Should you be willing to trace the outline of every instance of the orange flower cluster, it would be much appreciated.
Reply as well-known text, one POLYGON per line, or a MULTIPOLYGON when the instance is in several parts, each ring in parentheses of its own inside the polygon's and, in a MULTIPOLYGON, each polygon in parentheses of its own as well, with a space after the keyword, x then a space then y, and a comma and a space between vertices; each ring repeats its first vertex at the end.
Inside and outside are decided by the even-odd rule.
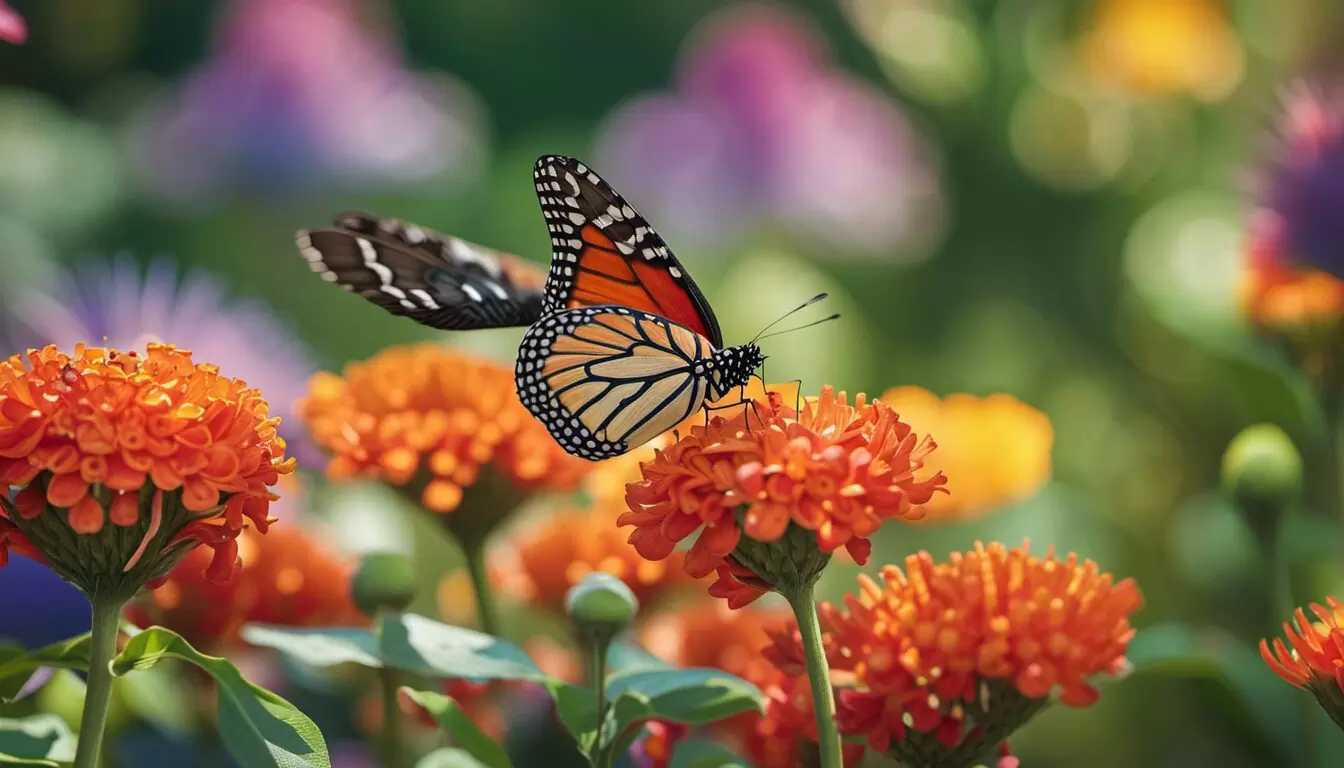
POLYGON ((78 534, 97 534, 109 521, 120 529, 143 525, 142 513, 151 516, 147 533, 125 567, 128 571, 141 558, 156 559, 160 553, 144 551, 164 523, 164 493, 186 510, 185 522, 161 548, 177 552, 201 542, 216 552, 206 576, 226 579, 234 567, 238 546, 235 540, 248 519, 260 533, 269 527, 270 487, 293 468, 293 460, 283 460, 284 444, 260 394, 243 383, 220 374, 214 366, 193 363, 191 354, 170 345, 150 344, 145 355, 80 345, 69 355, 49 347, 0 362, 0 488, 25 485, 13 502, 19 520, 7 520, 0 508, 0 565, 7 546, 54 561, 57 557, 29 537, 39 516, 64 509, 67 525, 78 534))
MULTIPOLYGON (((774 635, 788 633, 792 616, 786 611, 756 609, 734 610, 718 602, 694 604, 674 613, 661 614, 648 621, 641 632, 641 643, 653 654, 676 666, 718 668, 757 685, 766 696, 764 714, 748 713, 739 715, 715 726, 757 768, 794 768, 799 763, 799 749, 816 741, 816 726, 808 681, 801 671, 783 671, 763 654, 774 635)), ((862 745, 845 745, 846 765, 857 765, 864 751, 862 745)))
POLYGON ((1288 645, 1280 638, 1275 638, 1272 647, 1263 639, 1260 644, 1260 654, 1274 672, 1292 685, 1309 690, 1335 722, 1344 728, 1344 603, 1330 595, 1325 606, 1313 603, 1308 607, 1317 620, 1312 622, 1301 608, 1295 611, 1293 624, 1284 622, 1283 629, 1288 645))
POLYGON ((388 348, 367 361, 348 364, 342 377, 322 372, 314 377, 299 410, 318 444, 334 456, 326 471, 333 481, 366 476, 415 491, 426 508, 445 515, 459 508, 465 488, 474 484, 486 464, 519 488, 573 488, 585 470, 587 462, 568 456, 517 400, 512 369, 435 344, 420 344, 388 348))
POLYGON ((1249 267, 1241 276, 1240 299, 1246 315, 1258 327, 1273 331, 1288 332, 1321 330, 1327 331, 1336 327, 1344 316, 1344 282, 1326 273, 1284 264, 1277 258, 1253 258, 1249 267))
POLYGON ((617 523, 636 527, 629 539, 641 556, 654 561, 669 557, 679 542, 700 528, 704 529, 686 557, 685 570, 697 579, 718 570, 724 592, 758 588, 729 559, 743 535, 763 543, 781 539, 792 524, 813 533, 818 550, 827 554, 843 546, 860 563, 866 562, 871 546, 868 537, 891 518, 914 519, 923 515, 922 507, 946 481, 941 473, 921 473, 924 459, 936 446, 929 437, 920 439, 889 406, 857 396, 852 406, 829 386, 816 398, 809 398, 797 413, 776 392, 730 419, 714 418, 708 426, 697 426, 641 467, 642 479, 627 488, 628 511, 617 523), (739 525, 738 508, 745 512, 739 525))
MULTIPOLYGON (((996 714, 986 710, 989 684, 1003 683, 1026 699, 1039 700, 1054 692, 1069 706, 1087 706, 1099 695, 1088 679, 1099 674, 1119 674, 1127 668, 1125 652, 1134 632, 1128 617, 1142 605, 1141 593, 1131 579, 1115 583, 1091 561, 1030 556, 1025 546, 1011 550, 996 542, 936 564, 926 551, 906 558, 904 571, 892 565, 882 570, 881 584, 861 575, 859 594, 847 596, 845 611, 822 605, 828 659, 832 668, 852 673, 857 687, 840 695, 839 716, 843 732, 866 735, 870 746, 884 752, 905 737, 907 726, 923 733, 934 733, 946 747, 956 747, 973 727, 996 714)), ((802 652, 777 640, 769 655, 787 671, 796 666, 802 652)))
POLYGON ((239 643, 238 631, 247 623, 263 623, 290 626, 357 626, 366 623, 350 598, 350 581, 355 566, 352 562, 329 554, 330 548, 292 525, 279 526, 264 537, 249 530, 238 538, 240 566, 233 578, 224 583, 212 583, 200 577, 205 558, 200 550, 188 554, 144 603, 131 606, 126 615, 142 626, 158 624, 178 632, 198 647, 217 648, 239 643))
POLYGON ((924 433, 938 435, 938 449, 926 459, 926 468, 939 470, 948 477, 946 494, 935 495, 924 507, 927 521, 972 519, 1033 495, 1049 480, 1052 464, 1053 428, 1048 416, 1008 395, 997 394, 982 398, 967 394, 953 394, 942 399, 919 387, 898 387, 885 392, 879 399, 900 414, 901 419, 924 433))
POLYGON ((519 601, 563 615, 566 592, 590 572, 603 571, 619 578, 631 588, 642 607, 652 605, 659 599, 692 582, 682 569, 683 553, 675 552, 662 562, 643 559, 615 524, 615 515, 602 507, 589 510, 568 509, 553 514, 546 520, 528 527, 491 554, 492 580, 505 592, 519 601))

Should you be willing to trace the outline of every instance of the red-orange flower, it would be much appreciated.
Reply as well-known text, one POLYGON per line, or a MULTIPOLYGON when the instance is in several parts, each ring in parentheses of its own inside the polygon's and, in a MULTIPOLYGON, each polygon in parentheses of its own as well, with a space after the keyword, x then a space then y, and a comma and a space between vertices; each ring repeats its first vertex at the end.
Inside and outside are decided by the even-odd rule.
MULTIPOLYGON (((924 741, 920 734, 932 734, 945 749, 978 757, 1042 707, 1052 693, 1068 706, 1089 706, 1099 695, 1089 680, 1100 674, 1119 674, 1128 667, 1124 654, 1134 633, 1128 617, 1142 605, 1142 597, 1132 579, 1115 583, 1092 562, 1030 555, 1025 547, 1011 550, 995 542, 937 564, 926 551, 906 558, 905 568, 885 567, 880 583, 861 575, 858 594, 846 596, 844 611, 823 604, 821 614, 830 666, 852 673, 856 687, 840 692, 839 717, 843 732, 866 735, 870 746, 902 759, 905 739, 924 741)), ((778 640, 769 655, 787 671, 796 665, 800 653, 778 640)))
POLYGON ((152 595, 129 610, 127 616, 143 626, 158 624, 174 630, 199 647, 216 649, 239 642, 238 632, 245 623, 261 623, 291 626, 355 626, 365 623, 350 598, 350 580, 355 565, 348 559, 333 555, 324 542, 292 525, 280 526, 264 536, 248 531, 238 538, 240 567, 228 582, 212 583, 201 577, 204 555, 199 551, 188 554, 152 595))
POLYGON ((885 392, 879 399, 899 413, 902 420, 921 432, 937 435, 939 448, 926 459, 926 468, 939 470, 948 477, 947 493, 935 495, 924 507, 926 515, 923 522, 972 519, 1033 495, 1049 480, 1052 465, 1053 429, 1048 416, 1004 393, 983 398, 958 392, 941 399, 920 387, 896 387, 885 392))
POLYGON ((1344 729, 1344 603, 1330 595, 1325 606, 1314 603, 1308 607, 1317 620, 1312 622, 1302 609, 1296 609, 1292 623, 1284 622, 1283 629, 1288 645, 1280 638, 1274 638, 1272 648, 1265 639, 1260 642, 1260 654, 1271 669, 1287 682, 1311 692, 1321 706, 1340 727, 1344 729))
MULTIPOLYGON (((646 623, 640 635, 643 646, 668 663, 685 667, 715 667, 754 683, 765 695, 764 714, 746 713, 719 723, 715 728, 758 768, 796 768, 801 756, 816 740, 816 724, 807 680, 800 670, 784 672, 762 653, 775 633, 789 633, 791 616, 788 612, 754 608, 734 610, 717 601, 689 605, 679 611, 657 615, 646 623)), ((862 745, 845 745, 846 765, 856 764, 864 752, 862 745)))
POLYGON ((548 519, 525 527, 493 553, 491 558, 493 579, 499 587, 519 601, 563 615, 566 592, 592 571, 603 571, 623 580, 633 591, 642 608, 654 605, 659 599, 692 582, 682 569, 683 553, 675 552, 665 560, 653 561, 642 558, 615 523, 616 514, 600 507, 589 510, 566 509, 552 514, 548 519))
POLYGON ((858 396, 852 406, 827 386, 818 398, 809 398, 797 413, 777 393, 730 418, 713 418, 708 426, 698 426, 642 466, 642 480, 627 487, 629 510, 617 522, 635 527, 629 539, 643 557, 656 561, 670 556, 679 541, 704 528, 685 559, 686 572, 698 578, 717 570, 727 589, 761 591, 785 578, 776 568, 822 568, 826 559, 806 564, 784 553, 746 551, 748 541, 771 543, 790 539, 782 549, 808 547, 824 556, 843 546, 862 564, 870 551, 869 538, 886 519, 914 519, 946 480, 940 473, 922 472, 923 460, 936 446, 928 436, 920 438, 887 405, 858 396), (805 535, 785 536, 792 529, 805 535))
POLYGON ((507 481, 489 485, 512 495, 541 488, 561 490, 574 489, 589 463, 567 455, 517 399, 512 369, 440 345, 427 343, 388 348, 366 361, 349 363, 342 376, 319 372, 298 409, 318 444, 333 456, 326 472, 333 481, 362 477, 377 478, 414 496, 428 510, 448 516, 448 524, 491 528, 516 507, 517 498, 489 500, 490 520, 454 520, 451 514, 463 503, 464 490, 477 484, 485 469, 507 481))
POLYGON ((259 533, 269 528, 270 487, 294 466, 283 458, 284 444, 260 394, 209 365, 193 363, 190 353, 170 345, 150 344, 145 355, 79 345, 71 356, 50 347, 0 361, 0 487, 23 486, 8 510, 0 503, 0 564, 7 548, 41 557, 62 576, 89 593, 101 581, 130 596, 140 585, 163 576, 184 553, 201 543, 215 551, 206 576, 227 579, 237 559, 237 537, 249 520, 259 533))

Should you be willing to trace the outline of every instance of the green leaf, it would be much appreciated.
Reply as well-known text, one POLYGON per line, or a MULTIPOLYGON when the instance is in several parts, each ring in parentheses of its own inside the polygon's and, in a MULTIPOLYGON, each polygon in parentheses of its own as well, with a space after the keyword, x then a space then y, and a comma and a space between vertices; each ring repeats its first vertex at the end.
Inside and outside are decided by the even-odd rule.
POLYGON ((674 748, 669 768, 749 768, 749 764, 742 758, 718 743, 704 740, 691 740, 676 744, 674 748))
POLYGON ((386 667, 430 677, 476 680, 521 680, 542 682, 546 678, 523 650, 510 642, 472 630, 445 624, 414 614, 387 613, 380 617, 374 630, 350 629, 297 629, 267 625, 249 625, 243 629, 243 638, 253 644, 275 648, 311 665, 321 667, 351 663, 373 668, 386 667))
POLYGON ((410 698, 429 712, 440 726, 451 736, 455 743, 488 768, 513 768, 505 750, 475 725, 456 701, 449 697, 435 692, 403 688, 410 698))
POLYGON ((20 719, 0 718, 0 764, 57 766, 59 762, 69 762, 75 758, 76 738, 64 720, 55 714, 40 714, 20 719))
POLYGON ((117 696, 128 712, 150 724, 171 737, 186 738, 192 735, 197 725, 197 716, 194 701, 196 692, 178 670, 165 666, 157 666, 119 679, 117 685, 117 696))
POLYGON ((202 654, 171 630, 156 626, 145 630, 130 640, 125 648, 111 663, 113 673, 120 676, 139 669, 148 669, 166 658, 182 659, 199 667, 215 680, 219 730, 226 748, 239 764, 250 767, 273 766, 277 768, 330 768, 330 760, 322 733, 311 720, 286 700, 246 680, 235 666, 227 660, 202 654))
POLYGON ((701 725, 720 720, 748 711, 762 711, 763 695, 755 685, 717 669, 704 668, 639 670, 615 675, 607 681, 607 696, 613 703, 601 730, 599 746, 604 750, 620 747, 631 727, 647 720, 658 719, 691 725, 701 725))
POLYGON ((1126 656, 1133 665, 1135 675, 1166 676, 1205 680, 1222 689, 1235 704, 1237 711, 1232 714, 1240 721, 1238 732, 1249 732, 1266 749, 1277 754, 1286 765, 1300 758, 1301 749, 1298 737, 1300 707, 1295 697, 1308 695, 1283 682, 1264 664, 1257 651, 1221 629, 1214 628, 1200 629, 1185 624, 1171 623, 1142 629, 1130 643, 1126 656))
POLYGON ((557 713, 562 723, 574 738, 581 753, 585 756, 590 756, 597 741, 597 702, 595 693, 587 689, 557 681, 548 681, 547 686, 555 703, 557 713))
POLYGON ((85 634, 47 646, 31 653, 15 656, 0 657, 0 702, 10 702, 14 699, 34 672, 41 667, 50 667, 86 670, 88 665, 88 649, 89 633, 85 634))
POLYGON ((488 768, 485 764, 479 761, 468 752, 458 748, 440 748, 426 755, 416 764, 416 768, 488 768))
POLYGON ((611 674, 640 670, 653 669, 669 669, 669 665, 643 648, 636 644, 624 641, 618 641, 612 643, 609 649, 607 659, 607 667, 611 674))

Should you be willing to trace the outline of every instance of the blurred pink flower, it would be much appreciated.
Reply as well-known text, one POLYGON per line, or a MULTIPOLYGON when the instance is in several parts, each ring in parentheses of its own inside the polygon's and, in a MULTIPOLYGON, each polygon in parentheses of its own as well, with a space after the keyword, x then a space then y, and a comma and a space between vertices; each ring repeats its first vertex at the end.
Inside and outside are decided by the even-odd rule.
POLYGON ((15 44, 21 44, 27 41, 28 29, 25 21, 19 13, 3 0, 0 0, 0 40, 15 44))
POLYGON ((650 219, 678 232, 677 238, 710 240, 754 227, 761 217, 850 251, 876 253, 925 241, 939 229, 942 207, 937 174, 929 150, 894 103, 866 83, 830 66, 821 41, 803 21, 789 13, 762 5, 733 8, 710 18, 684 47, 675 91, 639 97, 615 110, 600 133, 598 153, 603 166, 632 199, 645 203, 650 219))
POLYGON ((316 370, 310 351, 262 301, 226 297, 225 283, 209 273, 197 269, 180 276, 175 263, 159 258, 144 271, 134 259, 124 256, 108 261, 92 260, 59 275, 51 289, 24 291, 0 317, 0 326, 6 331, 0 358, 27 348, 54 344, 68 350, 78 343, 104 344, 121 349, 143 349, 148 341, 173 343, 220 367, 221 371, 263 391, 272 415, 281 416, 280 432, 288 444, 288 454, 319 467, 323 460, 292 410, 316 370))
POLYGON ((217 33, 215 55, 175 90, 147 106, 132 132, 132 150, 151 189, 162 196, 186 202, 207 199, 232 185, 270 194, 334 184, 354 186, 418 182, 432 179, 467 180, 477 172, 483 139, 478 101, 468 89, 447 75, 414 74, 404 68, 398 43, 385 25, 374 23, 388 10, 381 0, 364 9, 356 0, 230 0, 217 33))

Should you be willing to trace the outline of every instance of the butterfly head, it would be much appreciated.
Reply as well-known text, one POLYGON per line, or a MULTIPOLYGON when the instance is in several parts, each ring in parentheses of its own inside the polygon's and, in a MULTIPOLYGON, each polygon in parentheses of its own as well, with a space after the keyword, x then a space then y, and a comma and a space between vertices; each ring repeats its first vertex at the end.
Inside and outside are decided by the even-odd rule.
POLYGON ((730 347, 715 351, 713 358, 714 371, 711 381, 713 399, 717 399, 731 391, 746 385, 754 374, 762 365, 766 357, 755 343, 749 343, 738 346, 730 347))

